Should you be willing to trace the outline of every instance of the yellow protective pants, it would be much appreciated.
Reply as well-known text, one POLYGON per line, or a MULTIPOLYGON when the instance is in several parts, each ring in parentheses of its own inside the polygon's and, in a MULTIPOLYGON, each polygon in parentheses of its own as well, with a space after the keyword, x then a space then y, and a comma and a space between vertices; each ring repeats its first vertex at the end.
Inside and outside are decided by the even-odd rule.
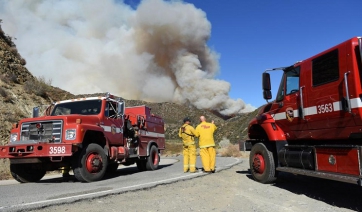
POLYGON ((184 160, 183 158, 184 164, 184 169, 183 167, 184 172, 190 171, 191 172, 195 172, 196 170, 196 145, 187 145, 189 146, 184 145, 183 148, 183 154, 184 160))
POLYGON ((216 153, 215 149, 212 145, 212 147, 208 147, 202 148, 200 150, 200 154, 203 167, 204 171, 208 171, 207 172, 211 171, 215 171, 216 153))

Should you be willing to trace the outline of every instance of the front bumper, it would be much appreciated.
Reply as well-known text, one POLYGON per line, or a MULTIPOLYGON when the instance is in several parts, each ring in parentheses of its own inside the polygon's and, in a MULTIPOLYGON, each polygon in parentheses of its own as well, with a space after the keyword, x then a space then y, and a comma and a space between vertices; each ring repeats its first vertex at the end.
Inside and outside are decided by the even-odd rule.
POLYGON ((34 144, 34 143, 27 144, 21 143, 23 144, 11 144, 4 146, 0 146, 0 158, 23 158, 46 157, 59 157, 70 156, 76 151, 77 147, 77 146, 71 144, 57 143, 38 143, 34 144))

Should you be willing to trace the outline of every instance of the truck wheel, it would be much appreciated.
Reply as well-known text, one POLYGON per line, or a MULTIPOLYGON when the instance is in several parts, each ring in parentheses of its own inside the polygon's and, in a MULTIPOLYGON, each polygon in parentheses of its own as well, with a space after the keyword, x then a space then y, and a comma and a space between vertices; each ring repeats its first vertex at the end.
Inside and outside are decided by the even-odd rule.
POLYGON ((250 154, 249 160, 251 173, 254 179, 257 181, 265 184, 274 182, 276 179, 276 173, 274 160, 273 155, 273 153, 269 151, 263 143, 256 143, 252 148, 250 154))
POLYGON ((99 144, 92 143, 87 146, 83 148, 78 156, 74 158, 73 165, 74 174, 77 179, 82 182, 90 182, 97 181, 102 179, 107 169, 108 164, 108 160, 106 155, 103 149, 99 144))
POLYGON ((38 166, 31 164, 10 164, 10 168, 11 174, 15 180, 16 180, 21 183, 34 182, 36 182, 43 178, 47 171, 40 166, 38 166))
POLYGON ((147 158, 146 165, 146 169, 152 171, 157 169, 159 165, 160 158, 158 153, 158 149, 155 145, 151 146, 149 156, 147 158))
POLYGON ((147 169, 146 168, 146 164, 147 160, 139 160, 135 163, 137 164, 137 169, 138 167, 139 171, 146 171, 147 169))

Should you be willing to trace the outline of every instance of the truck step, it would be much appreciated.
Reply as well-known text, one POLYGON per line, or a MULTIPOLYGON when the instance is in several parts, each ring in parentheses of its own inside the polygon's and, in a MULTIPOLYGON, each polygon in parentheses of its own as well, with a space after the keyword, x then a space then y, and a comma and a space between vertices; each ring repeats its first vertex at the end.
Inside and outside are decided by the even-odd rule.
POLYGON ((356 184, 362 186, 361 181, 362 183, 362 179, 360 177, 354 176, 348 176, 335 173, 321 172, 309 170, 300 169, 288 167, 277 167, 276 169, 277 171, 286 172, 294 174, 303 175, 314 177, 339 181, 349 183, 356 184))

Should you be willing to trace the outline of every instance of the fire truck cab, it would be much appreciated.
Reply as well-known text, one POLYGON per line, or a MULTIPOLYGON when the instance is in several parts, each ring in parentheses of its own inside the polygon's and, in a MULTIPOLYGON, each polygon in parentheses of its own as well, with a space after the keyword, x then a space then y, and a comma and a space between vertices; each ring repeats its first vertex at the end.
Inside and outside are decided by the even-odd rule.
POLYGON ((263 106, 254 119, 250 121, 248 128, 249 143, 251 147, 250 158, 250 167, 253 178, 262 183, 270 183, 276 181, 278 172, 288 172, 296 174, 305 175, 342 181, 361 185, 362 175, 362 58, 362 44, 361 37, 354 37, 314 56, 290 66, 266 70, 262 75, 263 96, 267 101, 272 98, 271 89, 270 71, 282 70, 283 74, 275 100, 263 106))

